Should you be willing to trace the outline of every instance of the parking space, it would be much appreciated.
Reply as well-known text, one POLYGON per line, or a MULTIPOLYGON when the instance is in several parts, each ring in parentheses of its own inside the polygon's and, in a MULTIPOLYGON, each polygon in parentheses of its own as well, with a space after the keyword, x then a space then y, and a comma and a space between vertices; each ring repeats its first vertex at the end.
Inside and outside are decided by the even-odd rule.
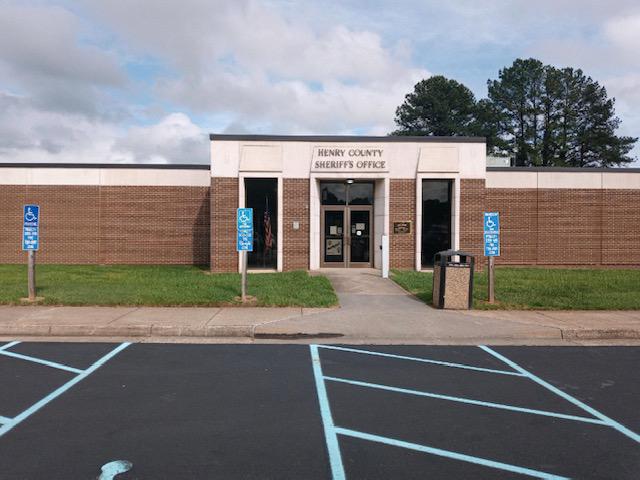
POLYGON ((35 348, 28 346, 24 347, 20 342, 14 341, 0 345, 0 376, 3 380, 3 388, 0 394, 0 438, 4 435, 91 374, 118 353, 129 345, 128 343, 104 346, 96 345, 89 348, 80 344, 43 344, 35 348), (72 366, 68 360, 77 361, 79 357, 87 361, 87 357, 92 357, 91 363, 83 368, 72 366), (107 349, 107 353, 101 354, 102 349, 107 349), (63 363, 55 360, 60 357, 63 363))
POLYGON ((116 480, 206 478, 276 479, 545 478, 636 478, 640 467, 640 428, 638 363, 640 352, 637 348, 603 348, 375 346, 91 344, 55 343, 6 343, 0 346, 0 458, 3 479, 96 479, 101 473, 116 480))
MULTIPOLYGON (((636 478, 640 469, 640 437, 619 419, 637 417, 639 377, 630 360, 638 360, 638 350, 592 349, 545 349, 469 347, 421 347, 403 348, 312 346, 319 397, 334 478, 416 478, 422 475, 446 478, 509 478, 513 477, 556 478, 636 478), (616 383, 601 367, 617 357, 629 381, 615 388, 628 402, 618 402, 615 408, 597 410, 585 402, 600 395, 592 386, 596 383, 605 388, 616 383), (523 358, 533 369, 540 360, 543 368, 555 381, 550 383, 508 357, 523 358), (550 366, 556 353, 566 359, 559 378, 550 366), (560 376, 580 372, 567 383, 560 376), (584 371, 584 359, 590 359, 591 369, 584 371)), ((605 406, 608 402, 601 398, 594 403, 605 406)))
MULTIPOLYGON (((95 479, 105 464, 117 460, 132 462, 131 471, 117 475, 117 480, 125 479, 280 478, 326 479, 329 472, 308 349, 302 346, 198 345, 172 345, 146 344, 127 347, 85 379, 0 439, 0 458, 3 479, 95 479)), ((36 345, 32 353, 40 353, 36 345)))

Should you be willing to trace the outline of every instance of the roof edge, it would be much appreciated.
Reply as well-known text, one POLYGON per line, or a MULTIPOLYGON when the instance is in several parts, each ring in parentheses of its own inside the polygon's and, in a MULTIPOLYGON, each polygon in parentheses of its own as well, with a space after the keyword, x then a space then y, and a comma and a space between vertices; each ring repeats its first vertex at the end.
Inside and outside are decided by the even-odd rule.
POLYGON ((347 135, 343 136, 337 135, 272 135, 250 134, 209 134, 210 141, 270 141, 293 142, 329 142, 333 143, 348 142, 398 143, 412 143, 410 142, 425 143, 486 143, 485 137, 469 137, 457 136, 447 137, 425 136, 351 136, 347 135))
POLYGON ((86 163, 16 163, 18 162, 4 163, 0 163, 0 168, 93 168, 116 169, 152 169, 175 170, 210 170, 210 165, 208 164, 123 164, 86 163))
POLYGON ((493 167, 490 166, 486 167, 486 171, 506 172, 550 172, 583 173, 640 173, 640 168, 622 167, 581 167, 583 168, 577 167, 493 167))

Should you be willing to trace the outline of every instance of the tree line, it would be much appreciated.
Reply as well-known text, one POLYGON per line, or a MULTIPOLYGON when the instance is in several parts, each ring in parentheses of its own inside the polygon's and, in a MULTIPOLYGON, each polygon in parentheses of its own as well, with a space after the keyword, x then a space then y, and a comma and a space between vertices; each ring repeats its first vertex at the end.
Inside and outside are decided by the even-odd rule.
POLYGON ((621 122, 615 113, 615 99, 608 97, 606 89, 579 69, 554 67, 533 59, 517 59, 511 66, 500 70, 497 79, 487 81, 488 97, 477 101, 470 89, 457 81, 440 76, 434 76, 419 82, 396 110, 395 121, 398 127, 393 135, 476 136, 487 137, 487 155, 510 156, 517 166, 607 167, 624 165, 635 161, 629 154, 638 138, 615 135, 621 122))

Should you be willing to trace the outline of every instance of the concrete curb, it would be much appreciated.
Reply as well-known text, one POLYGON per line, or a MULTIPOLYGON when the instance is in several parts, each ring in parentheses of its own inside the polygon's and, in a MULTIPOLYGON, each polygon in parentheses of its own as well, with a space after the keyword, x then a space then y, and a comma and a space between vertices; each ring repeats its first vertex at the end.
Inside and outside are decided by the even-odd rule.
MULTIPOLYGON (((336 338, 342 336, 341 332, 317 332, 312 334, 298 331, 281 332, 266 334, 258 329, 263 324, 247 325, 216 325, 200 327, 190 326, 144 325, 109 326, 38 324, 30 325, 0 325, 0 336, 71 337, 121 337, 126 338, 137 337, 142 338, 159 337, 204 338, 260 338, 264 336, 276 336, 284 340, 288 337, 296 337, 321 338, 325 336, 336 338)), ((567 340, 640 340, 640 329, 605 329, 562 329, 557 338, 567 340)), ((548 339, 550 335, 514 335, 507 334, 494 338, 501 338, 515 340, 548 339)), ((433 340, 453 341, 462 339, 468 341, 475 338, 451 336, 433 337, 433 340)), ((410 340, 412 336, 398 340, 410 340)), ((481 341, 487 338, 476 338, 481 341)), ((353 335, 345 334, 345 338, 353 335)))
POLYGON ((254 326, 230 325, 219 325, 204 327, 180 326, 149 325, 105 326, 77 325, 43 325, 0 325, 0 336, 26 336, 75 337, 195 337, 241 337, 254 338, 254 326))
POLYGON ((632 329, 566 329, 562 331, 562 338, 570 340, 572 339, 579 340, 602 340, 625 339, 640 339, 640 330, 632 329))

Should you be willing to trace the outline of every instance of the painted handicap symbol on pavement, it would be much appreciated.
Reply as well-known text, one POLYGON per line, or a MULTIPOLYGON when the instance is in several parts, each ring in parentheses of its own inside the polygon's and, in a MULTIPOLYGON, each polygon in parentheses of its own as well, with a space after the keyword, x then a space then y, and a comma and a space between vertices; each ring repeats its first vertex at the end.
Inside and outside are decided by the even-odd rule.
POLYGON ((131 462, 124 460, 118 460, 107 463, 101 467, 101 474, 98 478, 98 480, 113 480, 115 476, 119 474, 124 473, 130 470, 134 466, 131 462))

